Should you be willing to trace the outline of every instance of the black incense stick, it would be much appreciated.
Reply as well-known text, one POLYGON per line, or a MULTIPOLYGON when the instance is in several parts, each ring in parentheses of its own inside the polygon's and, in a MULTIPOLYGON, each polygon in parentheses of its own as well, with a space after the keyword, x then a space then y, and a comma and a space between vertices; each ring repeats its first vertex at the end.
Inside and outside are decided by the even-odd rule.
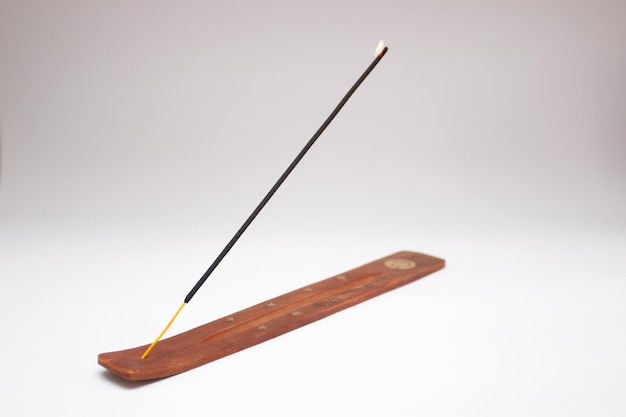
MULTIPOLYGON (((386 53, 388 48, 384 47, 378 51, 375 58, 365 71, 358 79, 323 123, 288 167, 239 229, 187 295, 176 313, 162 332, 150 346, 143 355, 143 360, 159 340, 174 320, 185 304, 189 303, 192 298, 228 253, 271 198, 323 132, 336 116, 357 89, 386 53)), ((382 47, 382 40, 378 47, 382 47)))
POLYGON ((387 51, 387 46, 377 56, 367 69, 355 83, 320 127, 281 176, 263 199, 217 257, 211 265, 184 299, 187 304, 227 254, 264 207, 300 161, 331 122, 360 85, 379 62, 387 51))

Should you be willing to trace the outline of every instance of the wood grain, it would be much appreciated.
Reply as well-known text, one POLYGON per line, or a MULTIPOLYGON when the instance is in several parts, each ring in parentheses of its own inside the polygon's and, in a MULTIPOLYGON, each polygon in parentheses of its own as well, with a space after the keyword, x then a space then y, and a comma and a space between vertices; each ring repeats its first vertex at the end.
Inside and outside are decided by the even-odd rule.
POLYGON ((148 345, 125 350, 99 354, 98 363, 122 378, 133 381, 157 379, 174 375, 197 367, 263 342, 318 320, 423 277, 444 267, 444 260, 419 253, 403 251, 386 257, 324 280, 285 294, 161 341, 155 347, 145 360, 140 358, 148 345))

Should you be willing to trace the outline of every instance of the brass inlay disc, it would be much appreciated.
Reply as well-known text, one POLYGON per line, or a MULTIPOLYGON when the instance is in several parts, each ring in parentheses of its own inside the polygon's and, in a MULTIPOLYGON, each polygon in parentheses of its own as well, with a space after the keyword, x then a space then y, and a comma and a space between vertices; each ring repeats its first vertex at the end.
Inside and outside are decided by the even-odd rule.
POLYGON ((392 259, 387 261, 384 264, 387 268, 395 270, 408 270, 414 268, 417 264, 413 261, 405 259, 392 259))

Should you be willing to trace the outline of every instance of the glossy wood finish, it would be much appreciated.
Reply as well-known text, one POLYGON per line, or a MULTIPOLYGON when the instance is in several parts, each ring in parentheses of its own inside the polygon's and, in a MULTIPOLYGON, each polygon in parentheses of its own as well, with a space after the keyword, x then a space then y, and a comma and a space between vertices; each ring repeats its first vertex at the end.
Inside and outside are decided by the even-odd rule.
POLYGON ((413 252, 399 252, 389 256, 327 279, 293 291, 159 342, 147 358, 142 360, 141 356, 148 345, 125 350, 99 354, 98 363, 126 380, 150 380, 174 375, 197 367, 276 337, 423 277, 444 267, 444 260, 413 252))

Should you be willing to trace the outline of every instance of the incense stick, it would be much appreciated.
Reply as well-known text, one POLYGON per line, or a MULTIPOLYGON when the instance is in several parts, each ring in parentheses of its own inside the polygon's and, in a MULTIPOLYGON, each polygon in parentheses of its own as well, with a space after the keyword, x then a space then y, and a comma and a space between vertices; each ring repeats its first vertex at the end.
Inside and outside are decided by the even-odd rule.
POLYGON ((147 349, 141 357, 141 359, 145 359, 150 352, 169 328, 184 306, 189 303, 192 298, 212 273, 264 207, 319 137, 336 116, 357 89, 386 53, 388 49, 381 41, 377 46, 375 58, 365 71, 358 79, 315 133, 262 200, 240 228, 235 234, 206 271, 187 295, 183 303, 179 308, 163 330, 154 341, 147 349))

